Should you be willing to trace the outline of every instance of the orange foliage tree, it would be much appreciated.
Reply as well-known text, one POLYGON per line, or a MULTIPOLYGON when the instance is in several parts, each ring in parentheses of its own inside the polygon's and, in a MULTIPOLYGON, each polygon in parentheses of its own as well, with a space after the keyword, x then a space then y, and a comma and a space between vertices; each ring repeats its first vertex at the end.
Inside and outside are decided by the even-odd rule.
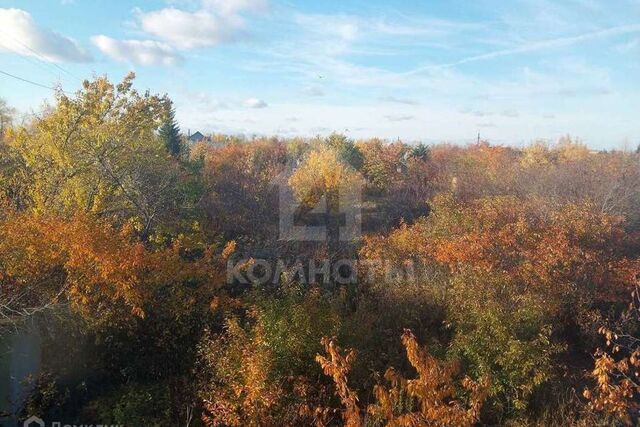
POLYGON ((390 426, 470 426, 478 421, 482 405, 485 399, 489 381, 486 376, 477 383, 465 376, 458 382, 461 367, 455 362, 440 362, 419 345, 411 331, 406 330, 401 338, 409 361, 418 374, 415 379, 406 379, 391 367, 386 371, 385 378, 392 384, 389 389, 377 384, 374 390, 376 402, 368 406, 365 411, 359 408, 357 393, 349 388, 347 376, 355 359, 356 355, 352 349, 344 353, 335 343, 334 339, 323 338, 323 343, 327 356, 318 355, 317 360, 327 375, 331 376, 335 385, 337 394, 344 408, 342 415, 345 426, 356 427, 372 424, 390 426))
POLYGON ((327 398, 323 385, 313 380, 321 374, 312 357, 320 348, 320 337, 336 332, 339 320, 330 302, 316 289, 303 293, 295 285, 286 285, 276 300, 273 296, 254 294, 253 302, 244 304, 238 301, 227 315, 223 330, 217 334, 212 331, 200 343, 201 381, 200 395, 204 403, 204 410, 202 418, 206 425, 218 426, 310 425, 319 415, 309 409, 327 398))
POLYGON ((207 220, 207 224, 212 230, 231 235, 240 234, 246 235, 269 234, 275 232, 269 227, 277 224, 277 200, 276 196, 277 188, 272 181, 283 170, 287 160, 286 146, 276 141, 266 140, 258 140, 244 143, 230 143, 222 147, 201 145, 192 152, 194 159, 202 159, 203 163, 202 175, 204 194, 200 203, 207 220))
POLYGON ((606 340, 606 349, 599 348, 595 353, 595 364, 590 376, 595 380, 595 385, 590 389, 585 389, 583 396, 589 400, 589 409, 599 412, 604 412, 626 425, 632 425, 640 408, 640 339, 637 332, 640 325, 640 299, 639 288, 638 285, 632 293, 632 302, 628 309, 615 325, 601 327, 599 331, 606 340))
MULTIPOLYGON (((596 339, 599 319, 623 305, 633 285, 638 262, 627 257, 637 245, 636 237, 625 232, 622 219, 601 212, 588 204, 560 204, 536 198, 494 197, 459 203, 452 196, 440 195, 431 202, 432 214, 410 226, 403 225, 387 236, 367 237, 360 256, 366 260, 387 260, 396 266, 412 259, 418 265, 441 267, 447 270, 450 278, 445 286, 448 323, 453 333, 450 352, 463 360, 474 377, 489 373, 492 377, 491 406, 498 417, 519 414, 528 407, 535 392, 551 380, 560 365, 555 356, 566 350, 573 354, 591 351, 596 339), (577 325, 582 338, 577 341, 568 339, 577 325)), ((381 269, 380 264, 370 263, 377 269, 381 269)), ((422 280, 418 275, 411 280, 422 280)))
POLYGON ((447 267, 453 273, 469 268, 481 272, 502 272, 513 280, 557 295, 576 285, 585 291, 593 292, 597 299, 607 301, 624 301, 632 283, 637 263, 626 258, 625 254, 638 243, 635 238, 624 231, 622 218, 602 213, 587 203, 562 205, 536 198, 521 199, 509 196, 479 199, 466 204, 457 203, 451 196, 440 195, 431 202, 432 214, 421 219, 411 226, 404 225, 387 236, 368 237, 360 255, 366 259, 391 259, 400 260, 415 259, 427 262, 436 262, 447 267))
POLYGON ((144 316, 144 306, 150 302, 150 296, 157 286, 183 283, 194 280, 203 283, 222 283, 223 272, 220 265, 212 261, 212 250, 206 250, 204 256, 194 261, 186 261, 184 256, 186 240, 177 239, 169 248, 154 251, 147 248, 134 237, 131 228, 116 229, 109 224, 90 215, 80 213, 68 219, 52 215, 40 215, 27 212, 17 212, 10 210, 0 220, 0 234, 4 237, 0 241, 0 279, 3 304, 2 314, 9 316, 27 315, 53 304, 69 302, 72 307, 88 314, 106 314, 121 302, 133 315, 144 316))

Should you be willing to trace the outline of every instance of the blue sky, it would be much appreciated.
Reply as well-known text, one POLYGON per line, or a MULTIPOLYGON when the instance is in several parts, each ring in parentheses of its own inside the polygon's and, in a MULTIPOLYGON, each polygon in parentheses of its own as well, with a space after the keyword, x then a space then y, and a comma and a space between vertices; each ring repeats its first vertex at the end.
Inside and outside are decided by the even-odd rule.
MULTIPOLYGON (((0 0, 0 70, 47 86, 60 85, 67 91, 75 91, 86 76, 107 74, 115 82, 134 69, 138 88, 171 95, 182 130, 291 136, 306 136, 341 131, 355 138, 376 136, 409 141, 473 141, 478 133, 496 143, 520 145, 541 137, 552 141, 565 134, 577 136, 595 148, 635 147, 640 141, 640 0, 570 0, 384 1, 173 0, 0 0)), ((36 110, 53 92, 0 74, 0 95, 24 114, 36 110)))

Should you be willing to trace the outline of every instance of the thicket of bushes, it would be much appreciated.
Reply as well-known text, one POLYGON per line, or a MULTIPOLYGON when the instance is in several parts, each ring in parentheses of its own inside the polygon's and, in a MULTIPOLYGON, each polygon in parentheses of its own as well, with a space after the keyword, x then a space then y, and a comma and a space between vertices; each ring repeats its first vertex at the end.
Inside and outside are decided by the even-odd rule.
POLYGON ((355 141, 338 134, 312 140, 213 136, 222 147, 204 142, 190 147, 178 138, 167 98, 134 91, 132 75, 116 86, 101 78, 88 82, 74 98, 59 93, 56 105, 28 123, 5 130, 0 145, 0 314, 16 323, 28 318, 39 323, 43 339, 43 370, 23 412, 61 420, 132 425, 280 426, 285 425, 411 426, 492 424, 511 425, 604 425, 637 423, 640 355, 638 321, 640 154, 620 151, 596 152, 567 137, 554 144, 536 142, 519 149, 481 143, 467 146, 443 144, 425 146, 375 140, 355 141), (292 242, 279 240, 278 188, 273 181, 294 164, 295 168, 288 181, 306 216, 323 197, 331 205, 337 192, 363 183, 361 206, 363 238, 345 242, 292 242), (359 260, 356 283, 307 283, 291 265, 345 258, 359 260), (253 259, 290 261, 275 282, 243 284, 227 277, 228 264, 253 259))

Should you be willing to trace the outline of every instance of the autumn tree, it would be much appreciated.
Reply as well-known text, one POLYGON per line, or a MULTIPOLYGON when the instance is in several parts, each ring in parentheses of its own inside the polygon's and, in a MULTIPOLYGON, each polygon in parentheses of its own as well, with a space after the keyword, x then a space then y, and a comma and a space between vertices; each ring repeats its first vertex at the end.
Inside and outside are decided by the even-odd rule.
POLYGON ((30 188, 33 183, 24 159, 16 149, 6 140, 0 139, 0 211, 4 208, 11 206, 15 208, 22 209, 26 208, 31 203, 30 188))
MULTIPOLYGON (((71 381, 81 375, 88 379, 98 378, 110 387, 103 393, 84 389, 72 390, 74 399, 86 400, 87 395, 94 398, 91 411, 105 421, 121 422, 125 419, 162 419, 161 424, 174 424, 186 408, 195 408, 196 401, 191 373, 196 353, 195 347, 201 336, 206 321, 212 318, 210 303, 219 293, 226 279, 226 259, 233 251, 235 245, 209 245, 195 229, 189 235, 175 236, 170 245, 154 248, 140 240, 130 224, 120 228, 89 213, 79 212, 69 218, 53 214, 42 214, 8 208, 0 218, 0 316, 2 326, 23 324, 27 320, 39 326, 47 358, 43 356, 42 371, 54 374, 51 381, 71 381), (148 401, 140 397, 149 394, 163 399, 162 412, 146 417, 148 401), (87 354, 91 354, 90 374, 77 368, 87 364, 87 354)), ((65 396, 65 390, 53 382, 36 383, 34 399, 37 403, 37 392, 48 396, 65 396)), ((58 411, 64 403, 62 399, 51 411, 58 411)), ((43 412, 47 407, 37 406, 43 412)))
POLYGON ((10 107, 4 99, 0 98, 0 139, 2 139, 5 130, 12 125, 16 112, 14 108, 10 107))
POLYGON ((625 216, 626 226, 631 229, 637 229, 640 222, 637 208, 640 204, 640 173, 638 154, 623 151, 601 152, 591 152, 582 144, 574 142, 570 139, 566 139, 559 144, 551 145, 539 142, 529 145, 523 149, 520 161, 520 167, 514 184, 514 190, 522 194, 536 195, 543 198, 575 203, 586 201, 593 203, 596 208, 608 214, 625 216))
POLYGON ((607 318, 604 325, 598 329, 606 344, 596 350, 594 356, 594 366, 590 376, 595 384, 590 388, 585 388, 583 394, 588 400, 588 409, 600 413, 604 413, 626 425, 635 425, 638 420, 638 412, 640 405, 638 398, 640 394, 640 340, 638 332, 640 328, 640 299, 639 288, 637 284, 631 295, 632 301, 626 311, 617 319, 607 318))
POLYGON ((37 212, 54 212, 70 216, 75 212, 87 212, 121 221, 132 221, 142 236, 148 236, 155 225, 167 219, 167 215, 178 207, 184 198, 177 184, 178 170, 155 133, 167 111, 169 99, 147 93, 141 94, 132 88, 134 75, 130 74, 119 84, 114 86, 105 77, 86 82, 76 96, 68 96, 62 92, 57 92, 55 107, 27 127, 17 128, 9 134, 10 141, 22 158, 32 181, 29 192, 32 209, 37 212))
POLYGON ((405 161, 405 156, 407 152, 407 147, 400 143, 387 144, 377 138, 372 140, 359 142, 357 146, 363 157, 363 162, 362 171, 364 175, 374 188, 380 191, 387 191, 391 189, 394 183, 399 180, 402 172, 406 168, 405 161))
POLYGON ((588 351, 595 338, 596 325, 593 321, 624 301, 632 284, 637 262, 626 257, 629 248, 637 245, 634 238, 625 234, 620 218, 603 214, 589 205, 562 205, 538 199, 518 199, 511 197, 484 198, 467 204, 456 202, 453 196, 439 196, 431 202, 432 213, 411 226, 403 225, 386 237, 371 237, 360 252, 364 259, 413 260, 420 263, 446 267, 451 277, 447 292, 448 318, 454 333, 450 352, 464 362, 475 376, 487 374, 493 378, 489 405, 498 414, 505 410, 509 417, 521 412, 530 404, 533 393, 554 378, 555 355, 566 352, 577 354, 588 351), (570 336, 578 324, 582 338, 579 342, 557 338, 570 336))
POLYGON ((342 415, 345 426, 358 427, 371 424, 376 425, 397 426, 471 426, 479 420, 480 410, 486 397, 489 380, 486 376, 478 383, 467 377, 460 378, 460 365, 456 362, 441 362, 429 354, 426 349, 420 346, 411 331, 406 330, 402 337, 402 343, 406 351, 406 356, 417 373, 417 378, 406 379, 393 368, 388 368, 384 378, 391 383, 390 389, 378 384, 374 390, 376 401, 364 409, 360 409, 358 394, 348 385, 348 374, 357 355, 353 350, 344 351, 335 343, 335 339, 324 338, 322 342, 327 356, 318 355, 316 359, 323 369, 324 373, 332 378, 343 407, 342 415), (467 395, 466 399, 460 400, 463 389, 467 395))
POLYGON ((359 215, 362 181, 360 175, 347 163, 341 160, 338 152, 332 148, 323 145, 308 153, 304 161, 294 170, 287 182, 304 212, 309 213, 317 212, 324 215, 330 252, 337 253, 340 240, 348 242, 356 238, 359 232, 359 215), (354 213, 348 216, 347 220, 351 222, 345 224, 345 233, 340 234, 342 214, 350 211, 354 213))
POLYGON ((310 152, 303 162, 294 172, 288 181, 298 201, 305 206, 312 208, 317 205, 322 197, 337 200, 340 194, 350 192, 359 182, 358 176, 352 168, 341 161, 338 153, 333 149, 326 147, 322 147, 310 152))
POLYGON ((203 420, 206 425, 251 426, 276 425, 310 425, 315 415, 311 409, 327 397, 323 385, 318 383, 319 369, 314 362, 314 355, 321 349, 320 339, 323 335, 336 333, 340 322, 330 300, 315 289, 305 293, 301 287, 286 283, 283 289, 275 295, 252 293, 249 299, 244 303, 236 299, 234 303, 228 303, 218 308, 229 312, 221 333, 209 332, 200 343, 200 393, 204 406, 203 420))
POLYGON ((342 134, 337 133, 333 133, 320 142, 331 148, 337 155, 341 161, 345 162, 355 169, 360 169, 363 161, 362 155, 355 145, 354 141, 342 134))
POLYGON ((483 197, 513 194, 514 181, 518 171, 517 166, 518 152, 510 147, 490 144, 484 141, 478 144, 473 144, 465 147, 443 144, 432 147, 430 154, 430 158, 434 167, 434 187, 441 192, 452 192, 459 200, 466 201, 483 197))
POLYGON ((189 247, 203 249, 203 244, 185 239, 175 241, 171 247, 157 251, 147 249, 133 234, 130 226, 115 230, 109 223, 85 213, 79 213, 70 218, 27 212, 18 212, 11 210, 0 221, 0 231, 3 236, 0 246, 0 284, 0 290, 3 303, 1 314, 6 317, 29 315, 45 307, 57 304, 70 304, 72 308, 84 313, 89 313, 104 310, 103 316, 114 307, 124 306, 133 315, 144 316, 145 309, 157 287, 183 283, 188 280, 219 285, 222 280, 221 272, 215 269, 210 257, 204 256, 192 262, 185 260, 184 255, 189 247))
POLYGON ((202 146, 199 153, 197 149, 191 152, 192 160, 202 162, 202 176, 203 194, 199 203, 210 229, 231 237, 243 236, 264 237, 278 235, 274 229, 277 225, 277 189, 274 180, 284 170, 287 160, 287 153, 284 144, 267 140, 257 140, 250 143, 230 143, 220 148, 209 146, 202 146))

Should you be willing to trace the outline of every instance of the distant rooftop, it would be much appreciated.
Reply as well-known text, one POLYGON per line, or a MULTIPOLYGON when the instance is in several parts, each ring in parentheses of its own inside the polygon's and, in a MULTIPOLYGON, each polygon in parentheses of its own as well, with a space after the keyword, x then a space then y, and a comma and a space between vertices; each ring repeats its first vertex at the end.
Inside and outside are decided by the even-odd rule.
POLYGON ((189 143, 190 142, 199 142, 205 139, 205 137, 201 132, 197 131, 196 132, 188 136, 189 143))

